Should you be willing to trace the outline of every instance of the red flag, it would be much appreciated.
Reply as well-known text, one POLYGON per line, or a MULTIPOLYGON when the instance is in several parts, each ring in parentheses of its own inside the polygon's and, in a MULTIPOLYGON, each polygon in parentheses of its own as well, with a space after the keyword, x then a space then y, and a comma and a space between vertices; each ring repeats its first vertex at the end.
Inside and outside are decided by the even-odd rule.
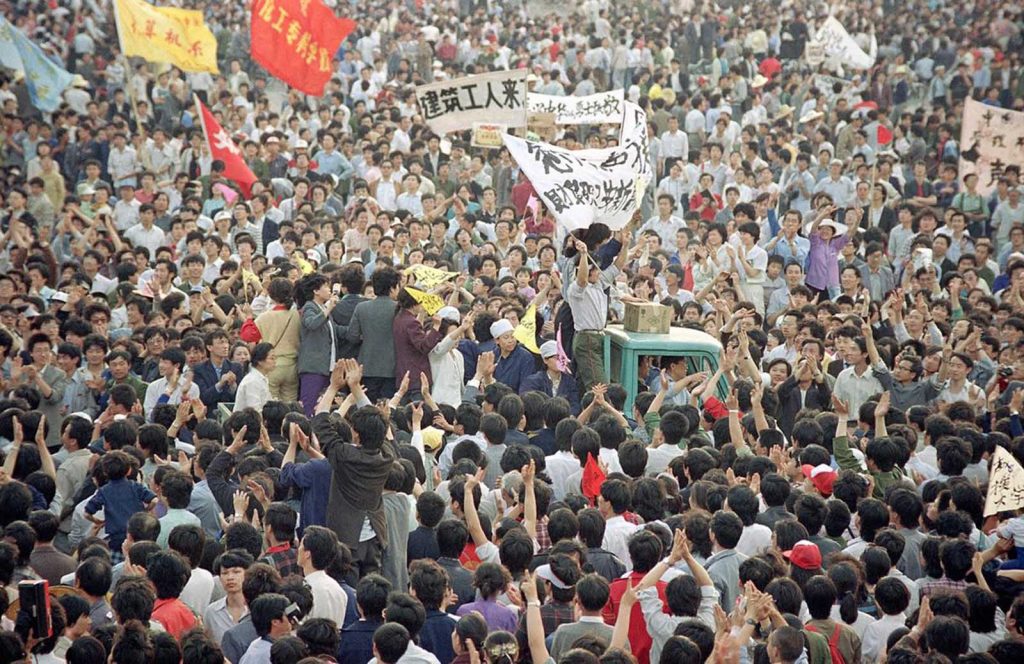
POLYGON ((594 455, 588 455, 587 461, 584 467, 581 488, 585 497, 593 503, 600 492, 601 486, 604 482, 606 478, 599 465, 594 455))
POLYGON ((244 160, 241 149, 237 146, 227 132, 222 128, 208 108, 196 97, 195 102, 200 112, 200 119, 210 151, 212 159, 223 161, 225 165, 224 176, 239 185, 247 198, 249 196, 251 185, 257 181, 257 177, 253 173, 244 160))
POLYGON ((888 145, 893 139, 892 131, 883 125, 879 124, 877 128, 877 141, 879 145, 888 145))
POLYGON ((251 15, 251 48, 253 57, 274 76, 304 93, 318 96, 323 94, 324 88, 332 73, 332 60, 341 43, 355 28, 355 21, 345 18, 339 18, 319 0, 253 0, 251 15))

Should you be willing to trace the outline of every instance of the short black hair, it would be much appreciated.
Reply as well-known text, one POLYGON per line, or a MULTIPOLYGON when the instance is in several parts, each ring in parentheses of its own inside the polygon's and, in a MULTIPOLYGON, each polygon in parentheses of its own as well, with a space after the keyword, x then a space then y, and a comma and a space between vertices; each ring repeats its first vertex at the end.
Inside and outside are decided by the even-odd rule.
POLYGON ((117 581, 110 602, 111 607, 116 615, 119 623, 123 624, 131 620, 138 620, 145 624, 149 622, 156 599, 153 585, 145 578, 137 576, 123 576, 117 581))
POLYGON ((711 533, 713 534, 718 545, 726 549, 734 549, 742 535, 743 529, 743 524, 739 516, 731 512, 719 511, 712 516, 710 527, 711 533))
POLYGON ((102 558, 94 556, 81 561, 76 569, 75 575, 76 585, 87 594, 94 597, 101 597, 106 595, 112 584, 112 567, 110 562, 102 558))
POLYGON ((313 525, 305 527, 301 544, 303 549, 311 554, 310 562, 316 570, 324 570, 332 563, 337 554, 338 537, 333 530, 320 526, 313 525))
POLYGON ((360 579, 356 589, 356 600, 358 605, 362 610, 364 617, 369 618, 380 618, 387 604, 387 598, 392 588, 390 581, 378 574, 370 574, 360 579))
POLYGON ((437 527, 437 537, 439 552, 442 557, 453 558, 458 558, 465 546, 469 538, 469 534, 467 526, 461 520, 455 519, 444 519, 437 527))
POLYGON ((167 543, 170 549, 179 553, 183 556, 192 568, 199 567, 205 549, 207 538, 206 533, 201 526, 193 524, 181 524, 173 528, 169 534, 167 543))
POLYGON ((154 586, 158 599, 167 599, 178 598, 191 576, 191 568, 183 556, 175 551, 159 551, 149 556, 146 565, 146 575, 154 586))
POLYGON ((447 507, 445 501, 435 491, 425 491, 417 497, 416 504, 416 513, 419 521, 425 528, 436 528, 444 516, 447 507))
POLYGON ((910 599, 909 591, 904 583, 895 577, 887 577, 880 580, 876 586, 874 596, 879 608, 883 614, 888 616, 900 614, 908 608, 910 599))
POLYGON ((373 635, 373 646, 382 664, 394 664, 405 654, 411 640, 409 632, 401 625, 397 623, 385 623, 376 630, 373 635))
POLYGON ((249 606, 252 625, 260 637, 266 636, 270 632, 273 620, 285 617, 285 611, 289 604, 288 598, 279 593, 266 593, 256 598, 249 606))
POLYGON ((594 573, 583 575, 576 584, 576 597, 580 604, 584 610, 593 612, 602 609, 607 602, 610 595, 610 586, 607 580, 598 574, 594 573))

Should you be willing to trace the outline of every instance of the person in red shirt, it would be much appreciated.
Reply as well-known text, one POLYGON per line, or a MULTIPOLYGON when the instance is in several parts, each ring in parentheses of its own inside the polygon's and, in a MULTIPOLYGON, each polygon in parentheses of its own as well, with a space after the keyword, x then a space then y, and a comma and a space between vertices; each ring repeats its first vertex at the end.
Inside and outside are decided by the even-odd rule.
MULTIPOLYGON (((662 542, 654 533, 647 530, 640 530, 629 539, 628 548, 633 567, 632 573, 611 583, 609 600, 602 612, 602 617, 607 625, 614 625, 619 611, 623 596, 628 588, 638 585, 647 573, 658 564, 664 554, 662 542)), ((639 664, 650 664, 650 653, 652 642, 640 605, 635 603, 630 610, 628 641, 639 664)), ((665 590, 668 584, 659 580, 654 584, 664 607, 668 606, 665 590)))
POLYGON ((714 179, 710 173, 701 173, 699 180, 699 185, 697 190, 690 198, 690 210, 698 212, 702 221, 712 222, 723 206, 721 196, 712 192, 712 187, 714 179))
POLYGON ((150 556, 146 566, 146 575, 155 588, 156 598, 151 619, 158 621, 168 633, 177 638, 197 625, 198 621, 193 611, 178 598, 190 579, 191 571, 189 564, 180 554, 174 551, 161 551, 150 556))

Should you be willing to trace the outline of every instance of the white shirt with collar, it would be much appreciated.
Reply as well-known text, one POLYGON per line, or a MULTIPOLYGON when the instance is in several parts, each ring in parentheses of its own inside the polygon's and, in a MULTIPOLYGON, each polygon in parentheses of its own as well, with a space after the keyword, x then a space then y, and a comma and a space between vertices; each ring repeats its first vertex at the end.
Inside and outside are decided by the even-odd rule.
POLYGON ((624 564, 628 572, 632 572, 632 563, 628 548, 629 538, 641 527, 627 521, 619 514, 606 520, 604 537, 602 541, 602 548, 616 555, 624 564))
POLYGON ((332 620, 338 625, 344 624, 348 598, 345 592, 337 582, 325 572, 320 569, 305 576, 305 582, 309 587, 313 596, 313 605, 308 617, 317 618, 326 618, 332 620))

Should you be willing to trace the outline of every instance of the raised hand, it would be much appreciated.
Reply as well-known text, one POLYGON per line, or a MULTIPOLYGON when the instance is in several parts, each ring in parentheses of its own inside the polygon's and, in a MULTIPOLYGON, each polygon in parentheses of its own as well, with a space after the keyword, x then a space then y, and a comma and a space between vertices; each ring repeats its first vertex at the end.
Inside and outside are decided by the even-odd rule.
POLYGON ((336 391, 342 389, 346 384, 346 368, 344 359, 338 359, 335 363, 332 369, 330 377, 330 386, 336 391))
POLYGON ((833 394, 832 397, 833 408, 837 415, 849 415, 849 409, 847 403, 840 399, 837 395, 833 394))

